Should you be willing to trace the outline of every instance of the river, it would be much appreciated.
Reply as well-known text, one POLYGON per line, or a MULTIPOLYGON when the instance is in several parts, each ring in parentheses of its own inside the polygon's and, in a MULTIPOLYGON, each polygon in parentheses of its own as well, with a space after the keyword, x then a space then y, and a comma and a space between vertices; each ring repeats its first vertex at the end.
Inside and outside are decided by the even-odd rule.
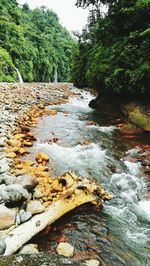
POLYGON ((58 111, 57 115, 53 116, 45 116, 40 118, 34 133, 38 140, 34 146, 32 152, 43 151, 48 154, 51 160, 52 175, 58 175, 62 174, 66 171, 73 170, 78 174, 87 177, 92 177, 106 189, 115 196, 113 199, 105 204, 103 210, 95 209, 88 205, 73 212, 57 222, 55 224, 48 235, 36 238, 35 241, 39 244, 42 251, 46 250, 55 253, 56 241, 59 237, 63 237, 75 247, 75 254, 74 261, 89 257, 99 259, 101 265, 120 266, 124 265, 135 266, 146 266, 150 265, 150 201, 145 197, 149 193, 150 185, 149 180, 143 176, 140 162, 129 162, 128 158, 139 152, 138 148, 134 148, 133 142, 141 142, 148 143, 149 137, 141 139, 127 139, 122 137, 114 123, 115 117, 110 113, 101 113, 88 107, 88 103, 94 96, 86 91, 81 91, 74 89, 75 96, 70 99, 68 103, 49 107, 58 111), (58 138, 58 143, 48 143, 51 138, 58 138), (81 145, 80 142, 84 140, 88 140, 90 145, 81 145), (94 120, 97 124, 88 123, 94 120))

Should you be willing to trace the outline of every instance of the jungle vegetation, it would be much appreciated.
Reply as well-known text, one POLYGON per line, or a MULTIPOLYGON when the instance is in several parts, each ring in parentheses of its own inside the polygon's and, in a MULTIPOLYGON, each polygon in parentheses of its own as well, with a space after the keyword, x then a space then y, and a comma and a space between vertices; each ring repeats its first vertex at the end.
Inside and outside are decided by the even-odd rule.
POLYGON ((112 95, 130 95, 135 97, 142 96, 150 97, 150 17, 150 0, 78 0, 76 4, 79 7, 85 8, 90 7, 90 12, 87 26, 84 29, 82 34, 78 36, 78 48, 76 51, 73 75, 74 81, 78 86, 85 87, 85 86, 95 88, 99 90, 101 94, 112 95))
POLYGON ((17 75, 15 67, 19 69, 24 80, 24 81, 29 82, 33 81, 46 82, 53 81, 56 70, 58 73, 58 81, 70 81, 72 72, 71 73, 73 58, 73 49, 75 42, 68 31, 60 25, 58 17, 53 11, 48 9, 45 6, 31 10, 27 4, 20 7, 16 0, 0 0, 0 82, 12 82, 17 80, 17 75))

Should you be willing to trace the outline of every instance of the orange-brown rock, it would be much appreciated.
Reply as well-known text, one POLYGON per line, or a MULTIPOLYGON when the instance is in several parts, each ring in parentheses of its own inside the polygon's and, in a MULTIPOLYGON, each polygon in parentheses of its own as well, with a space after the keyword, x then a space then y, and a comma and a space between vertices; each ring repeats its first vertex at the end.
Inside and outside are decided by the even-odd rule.
POLYGON ((21 145, 21 141, 18 140, 14 138, 9 140, 8 139, 7 143, 9 146, 16 147, 20 147, 21 145))
POLYGON ((83 145, 88 145, 92 143, 88 140, 82 140, 78 142, 80 143, 78 144, 83 145))
POLYGON ((14 158, 16 157, 16 153, 14 152, 9 152, 11 153, 7 153, 6 157, 9 158, 13 159, 14 158))
POLYGON ((26 152, 27 151, 23 148, 19 148, 17 152, 21 155, 24 155, 26 152))
POLYGON ((48 162, 49 160, 49 159, 48 155, 44 154, 46 153, 40 152, 38 154, 37 152, 35 159, 38 163, 42 163, 43 161, 48 162))
POLYGON ((86 122, 86 125, 91 126, 92 125, 96 125, 98 124, 94 121, 90 121, 86 122))
POLYGON ((46 114, 51 115, 56 115, 57 114, 57 110, 53 110, 45 109, 46 114))
POLYGON ((33 146, 33 142, 29 141, 23 141, 23 145, 27 147, 29 147, 33 146))

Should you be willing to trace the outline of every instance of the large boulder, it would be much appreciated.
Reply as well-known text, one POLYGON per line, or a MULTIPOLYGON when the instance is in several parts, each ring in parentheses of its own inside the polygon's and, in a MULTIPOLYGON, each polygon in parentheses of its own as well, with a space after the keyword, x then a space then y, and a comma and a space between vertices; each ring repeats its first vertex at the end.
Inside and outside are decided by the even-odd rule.
POLYGON ((145 131, 150 131, 150 112, 149 108, 145 108, 144 106, 135 104, 136 103, 131 103, 129 104, 128 104, 123 107, 123 111, 128 118, 131 123, 137 127, 138 127, 144 130, 145 131))
POLYGON ((3 205, 0 205, 0 230, 8 229, 9 228, 15 224, 16 214, 16 212, 15 211, 8 208, 3 205))

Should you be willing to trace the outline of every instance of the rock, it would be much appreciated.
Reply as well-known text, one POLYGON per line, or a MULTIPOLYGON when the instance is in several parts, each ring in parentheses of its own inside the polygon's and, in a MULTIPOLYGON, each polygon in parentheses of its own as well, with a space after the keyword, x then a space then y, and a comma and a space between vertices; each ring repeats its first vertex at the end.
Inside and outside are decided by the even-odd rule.
POLYGON ((25 134, 19 133, 14 135, 16 136, 15 137, 17 140, 22 139, 25 137, 25 134))
POLYGON ((20 210, 19 214, 20 222, 23 223, 29 220, 32 216, 33 215, 29 212, 26 212, 26 211, 22 209, 23 210, 20 210))
POLYGON ((16 178, 15 176, 11 176, 5 173, 4 173, 0 175, 0 184, 7 184, 5 185, 13 184, 15 182, 16 178))
POLYGON ((40 201, 36 200, 32 200, 28 202, 27 205, 26 211, 31 213, 32 215, 44 212, 45 208, 41 203, 40 201))
POLYGON ((134 125, 130 123, 124 125, 120 128, 120 132, 124 134, 142 134, 143 133, 143 129, 141 128, 139 128, 134 125))
POLYGON ((27 175, 21 175, 23 176, 18 176, 15 181, 15 183, 20 185, 25 189, 29 190, 30 191, 34 189, 38 184, 39 182, 35 179, 37 178, 27 175))
POLYGON ((0 230, 8 229, 9 228, 15 224, 16 214, 16 212, 10 209, 9 209, 3 205, 0 205, 0 230))
POLYGON ((127 115, 130 122, 134 125, 138 127, 143 129, 145 131, 150 131, 150 114, 149 110, 143 110, 145 109, 141 106, 136 106, 138 105, 134 103, 130 103, 123 107, 123 112, 127 115))
POLYGON ((8 171, 10 167, 9 168, 9 164, 6 158, 2 158, 4 159, 0 160, 0 174, 4 173, 8 171))
POLYGON ((3 255, 5 252, 6 248, 6 244, 4 240, 0 240, 0 255, 3 255))
POLYGON ((21 146, 21 142, 18 140, 14 138, 15 139, 11 139, 7 141, 7 143, 9 146, 16 147, 20 147, 21 146))
POLYGON ((100 262, 99 261, 95 259, 90 259, 92 260, 87 260, 85 265, 88 266, 99 266, 100 264, 100 262))
POLYGON ((59 255, 62 255, 66 257, 72 257, 74 254, 74 247, 70 244, 65 242, 61 242, 57 247, 56 250, 59 255))
POLYGON ((45 110, 46 114, 51 115, 56 115, 57 114, 57 110, 51 110, 47 109, 45 110))
POLYGON ((49 160, 49 158, 45 153, 41 152, 35 155, 37 156, 35 158, 38 163, 42 163, 44 161, 48 162, 49 160))
POLYGON ((25 245, 21 250, 19 253, 22 254, 38 254, 39 253, 38 246, 37 244, 27 244, 29 245, 25 245))
POLYGON ((23 145, 27 147, 29 147, 33 146, 33 143, 29 141, 23 141, 23 145))
POLYGON ((1 137, 0 140, 0 147, 4 147, 5 146, 5 142, 7 138, 5 137, 1 137))
POLYGON ((7 158, 11 158, 12 159, 16 157, 16 153, 15 152, 11 152, 6 155, 7 158))
POLYGON ((34 189, 33 198, 36 199, 42 198, 43 195, 40 190, 36 189, 34 189))
POLYGON ((82 140, 78 142, 80 143, 78 144, 83 145, 88 145, 92 143, 88 140, 82 140))
POLYGON ((19 148, 17 152, 21 155, 24 155, 26 152, 27 151, 23 148, 19 148))
POLYGON ((9 203, 14 203, 29 199, 29 195, 28 191, 21 186, 22 185, 14 184, 10 184, 12 185, 4 186, 6 185, 1 185, 0 194, 0 202, 9 203))
POLYGON ((97 123, 98 122, 93 121, 89 121, 85 123, 87 124, 85 125, 90 126, 95 125, 96 127, 97 123))

